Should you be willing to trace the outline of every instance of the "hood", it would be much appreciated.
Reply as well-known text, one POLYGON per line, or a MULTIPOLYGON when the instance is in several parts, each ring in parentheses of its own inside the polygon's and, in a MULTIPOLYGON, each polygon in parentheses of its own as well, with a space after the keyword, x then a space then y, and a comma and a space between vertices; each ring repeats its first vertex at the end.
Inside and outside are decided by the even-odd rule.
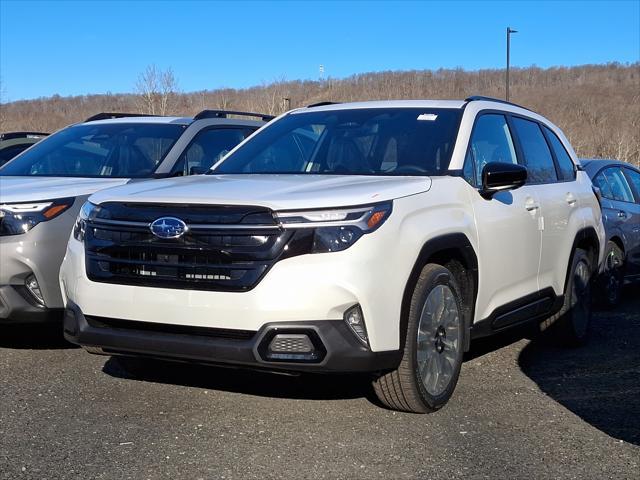
POLYGON ((94 203, 103 203, 111 201, 123 201, 147 203, 171 203, 182 204, 249 205, 262 206, 275 210, 286 210, 324 208, 361 205, 393 199, 428 191, 432 181, 427 177, 358 176, 316 175, 307 174, 299 175, 277 175, 265 174, 235 175, 202 175, 135 183, 95 194, 89 199, 94 203))
POLYGON ((58 177, 12 176, 0 176, 0 204, 22 202, 31 202, 89 195, 99 190, 125 184, 130 179, 122 178, 92 178, 58 177))

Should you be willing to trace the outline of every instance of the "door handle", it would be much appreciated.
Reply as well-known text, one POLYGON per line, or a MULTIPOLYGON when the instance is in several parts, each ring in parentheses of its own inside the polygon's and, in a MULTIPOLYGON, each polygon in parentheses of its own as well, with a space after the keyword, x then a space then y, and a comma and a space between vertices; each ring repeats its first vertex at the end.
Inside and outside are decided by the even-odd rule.
POLYGON ((571 193, 567 193, 566 197, 566 201, 568 205, 572 206, 576 204, 577 202, 577 200, 575 196, 571 193))
POLYGON ((617 216, 619 217, 617 218, 626 219, 627 217, 627 216, 626 212, 622 211, 618 211, 617 216))
POLYGON ((540 208, 538 203, 537 203, 532 199, 528 199, 525 203, 525 207, 527 211, 532 212, 539 209, 540 208))

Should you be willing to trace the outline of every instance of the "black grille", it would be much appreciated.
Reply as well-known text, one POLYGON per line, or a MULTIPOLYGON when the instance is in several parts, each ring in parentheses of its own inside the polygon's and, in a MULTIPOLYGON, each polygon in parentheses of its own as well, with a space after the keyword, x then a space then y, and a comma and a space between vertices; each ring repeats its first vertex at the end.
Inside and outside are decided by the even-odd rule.
POLYGON ((120 284, 183 289, 229 291, 245 291, 254 287, 283 252, 285 246, 293 234, 279 228, 269 210, 256 207, 146 206, 127 204, 107 204, 102 207, 101 217, 87 224, 85 236, 86 266, 89 279, 94 281, 120 284), (183 219, 189 226, 188 232, 178 239, 160 239, 152 233, 147 225, 162 216, 171 216, 183 219))

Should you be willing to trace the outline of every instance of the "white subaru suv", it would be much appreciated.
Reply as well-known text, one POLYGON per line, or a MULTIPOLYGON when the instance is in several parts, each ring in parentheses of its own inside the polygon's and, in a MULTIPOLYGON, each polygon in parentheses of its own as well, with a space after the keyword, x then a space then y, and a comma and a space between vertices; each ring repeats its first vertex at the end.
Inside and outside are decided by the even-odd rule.
POLYGON ((462 101, 392 101, 318 105, 287 112, 238 146, 206 175, 129 185, 93 194, 81 209, 61 270, 61 285, 66 301, 64 328, 66 338, 93 353, 121 356, 124 362, 140 356, 298 372, 370 372, 378 399, 389 408, 413 412, 432 412, 446 403, 455 389, 464 354, 474 339, 531 321, 552 328, 569 343, 585 341, 590 315, 590 282, 602 260, 604 232, 599 204, 590 181, 561 131, 545 118, 519 106, 478 96, 462 101))

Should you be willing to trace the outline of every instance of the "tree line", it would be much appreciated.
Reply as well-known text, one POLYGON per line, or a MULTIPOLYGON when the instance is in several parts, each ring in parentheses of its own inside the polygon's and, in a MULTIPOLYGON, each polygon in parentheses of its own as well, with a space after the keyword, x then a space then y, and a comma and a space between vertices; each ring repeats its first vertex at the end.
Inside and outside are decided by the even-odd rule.
MULTIPOLYGON (((140 74, 135 85, 135 93, 117 94, 112 93, 66 97, 56 96, 0 104, 0 131, 31 130, 54 131, 66 125, 81 121, 97 112, 120 112, 177 115, 192 115, 203 109, 228 109, 278 114, 288 109, 323 101, 353 101, 383 99, 458 99, 473 95, 482 95, 504 98, 504 69, 490 69, 471 71, 456 69, 389 71, 358 74, 342 79, 288 81, 284 79, 246 89, 225 88, 186 93, 179 91, 177 79, 171 69, 163 71, 152 65, 140 74)), ((531 67, 511 69, 510 97, 512 101, 538 112, 550 119, 564 131, 580 157, 617 158, 640 166, 640 64, 612 64, 546 68, 531 67)))

